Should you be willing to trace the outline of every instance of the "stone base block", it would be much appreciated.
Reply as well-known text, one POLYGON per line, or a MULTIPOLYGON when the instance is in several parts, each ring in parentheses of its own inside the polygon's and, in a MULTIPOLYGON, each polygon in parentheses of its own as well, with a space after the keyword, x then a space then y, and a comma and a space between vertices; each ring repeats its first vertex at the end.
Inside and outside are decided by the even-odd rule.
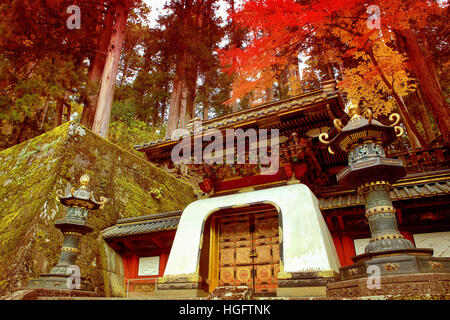
POLYGON ((325 286, 317 286, 315 287, 300 287, 282 288, 278 288, 277 291, 277 296, 280 297, 325 297, 326 295, 327 290, 325 286))
POLYGON ((416 253, 397 251, 392 252, 378 253, 376 258, 361 261, 349 266, 340 268, 341 280, 347 280, 363 278, 373 274, 378 270, 380 276, 387 276, 404 274, 429 273, 445 273, 450 274, 450 258, 426 256, 427 255, 418 255, 416 253))
MULTIPOLYGON (((27 288, 34 289, 41 289, 63 290, 72 290, 68 283, 72 283, 72 285, 75 285, 74 281, 70 279, 69 280, 70 276, 65 274, 54 274, 50 273, 46 274, 41 274, 38 279, 30 279, 27 285, 27 288)), ((81 277, 79 285, 79 290, 73 290, 76 291, 92 291, 91 285, 87 282, 85 278, 81 277)))
POLYGON ((207 297, 208 293, 202 290, 194 289, 168 289, 166 290, 157 290, 152 293, 152 297, 157 298, 165 298, 169 299, 178 298, 188 298, 207 297))
POLYGON ((387 276, 381 276, 379 285, 374 282, 372 278, 368 279, 368 277, 342 281, 327 284, 327 298, 354 298, 370 296, 401 296, 404 298, 419 298, 424 295, 439 296, 446 296, 450 295, 450 274, 442 273, 432 273, 418 274, 406 274, 387 276))
POLYGON ((327 284, 334 282, 338 279, 338 274, 333 271, 318 271, 316 272, 298 272, 279 274, 277 293, 277 297, 285 297, 326 296, 326 288, 327 284))
POLYGON ((210 300, 250 300, 252 297, 252 288, 245 286, 219 286, 214 289, 209 295, 207 299, 210 300))
POLYGON ((200 277, 196 276, 186 276, 174 277, 163 277, 158 279, 157 288, 153 295, 155 297, 184 297, 188 298, 199 297, 203 297, 208 296, 208 286, 204 280, 200 277))
POLYGON ((91 291, 73 290, 66 290, 48 289, 38 288, 40 289, 21 288, 9 296, 3 299, 8 300, 44 300, 48 298, 52 298, 57 297, 61 298, 61 299, 74 297, 85 298, 97 297, 96 293, 91 291))

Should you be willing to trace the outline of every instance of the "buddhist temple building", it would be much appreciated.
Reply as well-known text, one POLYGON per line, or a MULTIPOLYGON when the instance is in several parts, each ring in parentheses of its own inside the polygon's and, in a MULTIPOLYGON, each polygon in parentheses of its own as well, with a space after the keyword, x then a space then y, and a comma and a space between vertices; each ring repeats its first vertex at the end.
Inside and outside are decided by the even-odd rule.
MULTIPOLYGON (((322 89, 203 121, 199 129, 195 131, 195 124, 188 128, 188 139, 167 139, 135 146, 151 162, 168 171, 182 175, 198 187, 198 200, 191 203, 184 210, 120 219, 112 226, 102 231, 103 239, 122 257, 127 294, 131 297, 141 296, 192 297, 205 296, 222 287, 249 286, 255 295, 288 297, 309 296, 325 296, 327 283, 339 280, 339 268, 352 264, 352 257, 362 253, 370 238, 370 231, 364 215, 364 199, 354 190, 348 189, 337 183, 336 174, 348 165, 347 155, 339 152, 332 153, 318 140, 321 133, 334 134, 333 119, 346 120, 345 105, 333 81, 322 82, 322 89), (211 143, 211 133, 227 135, 231 128, 237 136, 266 128, 266 140, 252 141, 247 135, 245 163, 212 163, 194 161, 195 139, 199 137, 204 151, 211 143), (174 165, 172 158, 174 147, 191 143, 192 161, 174 165), (275 169, 268 173, 263 170, 270 165, 250 161, 254 149, 259 149, 258 157, 275 155, 279 160, 275 169), (274 136, 276 128, 277 149, 269 142, 274 136), (261 154, 263 144, 267 153, 261 154)), ((450 190, 449 147, 436 144, 427 149, 411 150, 399 143, 388 148, 389 157, 403 160, 407 175, 391 186, 390 195, 397 212, 398 227, 402 235, 418 246, 433 248, 436 256, 450 257, 450 190)), ((222 150, 237 149, 234 139, 231 146, 221 140, 222 150)), ((214 156, 226 158, 225 153, 214 156)))

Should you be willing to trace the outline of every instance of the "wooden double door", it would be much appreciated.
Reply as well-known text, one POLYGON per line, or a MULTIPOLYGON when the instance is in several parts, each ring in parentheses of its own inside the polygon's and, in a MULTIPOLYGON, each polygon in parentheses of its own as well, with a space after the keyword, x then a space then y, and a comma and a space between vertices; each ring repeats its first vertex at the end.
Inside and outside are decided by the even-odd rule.
POLYGON ((264 210, 257 212, 251 212, 221 216, 217 216, 218 232, 219 265, 218 286, 248 286, 252 288, 254 293, 266 294, 270 295, 275 293, 278 286, 279 258, 279 234, 278 213, 273 207, 271 210, 264 210))

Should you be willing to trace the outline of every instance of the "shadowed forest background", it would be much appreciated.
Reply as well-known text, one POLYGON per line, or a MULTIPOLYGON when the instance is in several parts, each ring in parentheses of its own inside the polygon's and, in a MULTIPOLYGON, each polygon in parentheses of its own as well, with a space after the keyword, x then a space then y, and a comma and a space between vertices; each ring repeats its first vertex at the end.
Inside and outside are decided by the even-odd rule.
POLYGON ((150 23, 151 1, 133 0, 87 1, 63 0, 0 0, 0 150, 4 149, 41 134, 69 120, 75 120, 107 139, 131 151, 132 145, 168 137, 175 128, 185 128, 192 118, 207 119, 318 89, 322 80, 335 79, 347 103, 371 108, 375 116, 382 118, 395 111, 401 114, 406 134, 396 147, 419 148, 449 143, 450 113, 448 105, 450 85, 448 2, 403 0, 365 2, 358 0, 268 0, 246 1, 224 0, 168 0, 164 11, 154 23, 150 23), (74 18, 66 8, 76 4, 80 9, 80 29, 69 29, 67 21, 74 18), (367 5, 375 5, 380 8, 379 27, 374 28, 369 23, 377 23, 367 5))

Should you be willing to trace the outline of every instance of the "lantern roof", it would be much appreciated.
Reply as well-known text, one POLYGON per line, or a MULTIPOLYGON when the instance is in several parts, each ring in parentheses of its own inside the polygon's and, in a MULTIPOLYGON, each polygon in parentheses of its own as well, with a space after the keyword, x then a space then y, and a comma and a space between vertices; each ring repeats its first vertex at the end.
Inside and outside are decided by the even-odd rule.
POLYGON ((71 188, 70 193, 66 193, 64 197, 61 190, 57 190, 57 200, 65 206, 72 207, 82 207, 91 210, 101 209, 106 202, 106 198, 100 196, 100 201, 95 200, 93 192, 88 189, 90 178, 86 173, 80 179, 81 187, 78 189, 71 188))
MULTIPOLYGON (((344 127, 339 119, 334 119, 333 123, 338 132, 336 136, 331 141, 327 141, 331 152, 335 152, 342 151, 347 152, 355 145, 369 141, 378 142, 384 147, 390 145, 397 137, 402 135, 404 131, 401 127, 397 126, 400 120, 400 116, 398 114, 394 113, 390 115, 389 120, 393 122, 391 125, 385 125, 373 118, 370 109, 366 109, 364 116, 358 107, 352 106, 347 110, 350 118, 347 124, 344 127)), ((329 134, 322 134, 322 140, 327 139, 329 134)))

